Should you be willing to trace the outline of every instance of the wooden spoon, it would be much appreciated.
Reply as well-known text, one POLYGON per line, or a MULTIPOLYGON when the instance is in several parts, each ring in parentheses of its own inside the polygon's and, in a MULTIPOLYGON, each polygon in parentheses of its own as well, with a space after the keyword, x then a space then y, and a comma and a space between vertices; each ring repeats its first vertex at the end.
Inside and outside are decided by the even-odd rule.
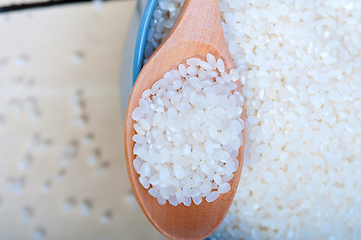
MULTIPOLYGON (((131 185, 136 199, 142 210, 151 223, 163 234, 170 239, 203 239, 209 236, 220 225, 227 213, 231 205, 236 192, 240 177, 243 162, 244 150, 244 139, 237 158, 240 164, 231 181, 229 182, 231 186, 231 190, 225 194, 221 194, 215 202, 207 203, 203 197, 202 203, 198 206, 192 203, 190 207, 186 207, 182 204, 175 207, 167 203, 161 206, 138 181, 139 176, 135 170, 132 163, 135 157, 133 153, 134 142, 132 138, 135 133, 133 126, 135 122, 132 118, 132 112, 137 107, 142 94, 145 89, 151 88, 154 82, 162 78, 163 74, 173 69, 176 69, 179 64, 190 58, 196 57, 205 60, 208 52, 217 58, 223 59, 227 72, 234 67, 223 34, 219 5, 219 0, 186 0, 177 20, 167 37, 147 62, 140 73, 134 86, 130 97, 126 114, 125 125, 125 152, 128 172, 131 185)), ((239 81, 237 81, 238 86, 236 90, 241 93, 241 87, 239 81)), ((241 118, 244 120, 245 116, 243 111, 241 118)), ((242 130, 243 136, 245 136, 244 130, 242 130)))

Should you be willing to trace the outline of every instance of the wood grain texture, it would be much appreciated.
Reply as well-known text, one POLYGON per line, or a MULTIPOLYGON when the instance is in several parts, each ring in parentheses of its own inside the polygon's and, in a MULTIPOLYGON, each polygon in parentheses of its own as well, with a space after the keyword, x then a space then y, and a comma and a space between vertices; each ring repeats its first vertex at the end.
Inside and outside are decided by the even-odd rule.
MULTIPOLYGON (((208 236, 220 225, 227 213, 230 207, 236 192, 240 177, 243 162, 244 150, 243 144, 239 150, 239 167, 230 183, 232 190, 225 194, 221 194, 217 200, 211 203, 206 202, 203 198, 202 203, 198 206, 193 204, 189 207, 186 207, 182 204, 175 207, 167 202, 164 206, 159 205, 156 199, 149 195, 148 191, 141 186, 138 180, 139 176, 134 169, 132 162, 135 157, 132 150, 135 145, 131 138, 135 133, 133 126, 135 122, 131 117, 132 112, 138 105, 139 98, 144 90, 151 87, 153 83, 161 78, 164 73, 172 69, 177 69, 178 64, 185 63, 185 60, 190 58, 195 57, 205 60, 207 53, 211 53, 217 58, 222 58, 225 63, 227 72, 234 67, 224 37, 222 27, 218 0, 186 0, 183 8, 175 24, 168 35, 166 39, 145 65, 139 75, 131 94, 128 106, 125 125, 125 151, 129 178, 136 198, 144 213, 152 224, 162 233, 169 238, 174 239, 202 239, 208 236)), ((241 92, 241 87, 238 81, 237 91, 241 92)), ((243 110, 242 119, 246 118, 243 110)), ((242 130, 243 136, 245 136, 244 130, 242 130)))

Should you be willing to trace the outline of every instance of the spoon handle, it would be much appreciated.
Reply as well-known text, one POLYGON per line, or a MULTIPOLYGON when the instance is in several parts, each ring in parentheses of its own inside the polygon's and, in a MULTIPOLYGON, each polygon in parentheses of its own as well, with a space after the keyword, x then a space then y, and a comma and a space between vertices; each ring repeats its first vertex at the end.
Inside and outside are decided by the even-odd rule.
POLYGON ((174 43, 174 41, 198 41, 219 50, 219 56, 227 56, 224 60, 228 66, 233 66, 224 36, 221 19, 219 0, 185 0, 183 7, 178 17, 165 42, 169 41, 174 43))
POLYGON ((185 0, 183 7, 175 24, 175 31, 181 34, 188 33, 187 36, 193 39, 207 40, 210 41, 212 40, 214 36, 220 34, 216 30, 222 28, 220 11, 219 6, 219 0, 185 0))

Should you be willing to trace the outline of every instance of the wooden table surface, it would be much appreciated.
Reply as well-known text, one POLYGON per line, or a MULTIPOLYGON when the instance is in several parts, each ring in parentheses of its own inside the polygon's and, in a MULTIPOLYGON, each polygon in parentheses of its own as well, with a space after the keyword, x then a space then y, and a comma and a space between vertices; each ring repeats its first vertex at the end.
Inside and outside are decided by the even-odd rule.
MULTIPOLYGON (((129 89, 129 52, 123 52, 124 46, 133 14, 136 9, 137 0, 105 2, 98 10, 90 3, 77 4, 0 14, 0 239, 9 240, 21 240, 32 239, 39 228, 45 239, 58 240, 153 239, 163 239, 143 215, 132 197, 125 165, 123 145, 123 114, 129 89), (64 206, 70 198, 73 208, 70 212, 64 211, 64 206), (94 165, 89 163, 89 159, 93 153, 99 153, 94 165), (83 125, 77 120, 80 109, 86 120, 83 125), (100 220, 103 215, 109 216, 109 224, 102 224, 100 220), (82 206, 89 207, 88 216, 82 212, 82 206), (73 154, 73 161, 64 159, 66 154, 73 154), (81 104, 74 104, 75 95, 80 98, 81 104), (29 216, 28 222, 21 218, 26 212, 29 216)), ((5 4, 7 0, 1 0, 0 5, 5 4)), ((128 39, 127 45, 135 43, 128 39)))

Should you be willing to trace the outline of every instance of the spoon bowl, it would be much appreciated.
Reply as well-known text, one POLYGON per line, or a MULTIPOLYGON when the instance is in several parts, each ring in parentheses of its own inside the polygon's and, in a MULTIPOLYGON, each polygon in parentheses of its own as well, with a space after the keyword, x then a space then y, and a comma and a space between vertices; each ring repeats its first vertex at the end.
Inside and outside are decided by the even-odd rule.
MULTIPOLYGON (((162 78, 163 74, 173 69, 177 69, 178 64, 184 63, 188 58, 198 58, 205 60, 208 53, 212 54, 216 59, 220 58, 224 61, 227 72, 234 67, 224 38, 218 0, 186 0, 177 20, 167 37, 154 53, 144 66, 140 73, 134 86, 130 97, 126 114, 125 125, 125 149, 127 168, 131 185, 136 199, 142 210, 151 223, 164 235, 171 239, 203 239, 207 237, 220 225, 227 213, 231 205, 237 189, 241 173, 244 153, 244 136, 239 152, 238 158, 240 164, 232 179, 229 182, 231 189, 229 192, 222 194, 213 202, 206 202, 204 199, 198 206, 193 203, 188 207, 181 204, 175 207, 167 203, 161 206, 138 181, 139 175, 135 170, 132 163, 135 157, 133 153, 134 142, 132 138, 135 133, 133 126, 135 122, 132 118, 132 113, 137 106, 142 93, 146 89, 151 88, 154 82, 162 78)), ((242 93, 241 87, 238 80, 236 91, 242 93)), ((244 110, 240 118, 245 119, 244 110)), ((244 128, 242 133, 245 137, 244 128)))

